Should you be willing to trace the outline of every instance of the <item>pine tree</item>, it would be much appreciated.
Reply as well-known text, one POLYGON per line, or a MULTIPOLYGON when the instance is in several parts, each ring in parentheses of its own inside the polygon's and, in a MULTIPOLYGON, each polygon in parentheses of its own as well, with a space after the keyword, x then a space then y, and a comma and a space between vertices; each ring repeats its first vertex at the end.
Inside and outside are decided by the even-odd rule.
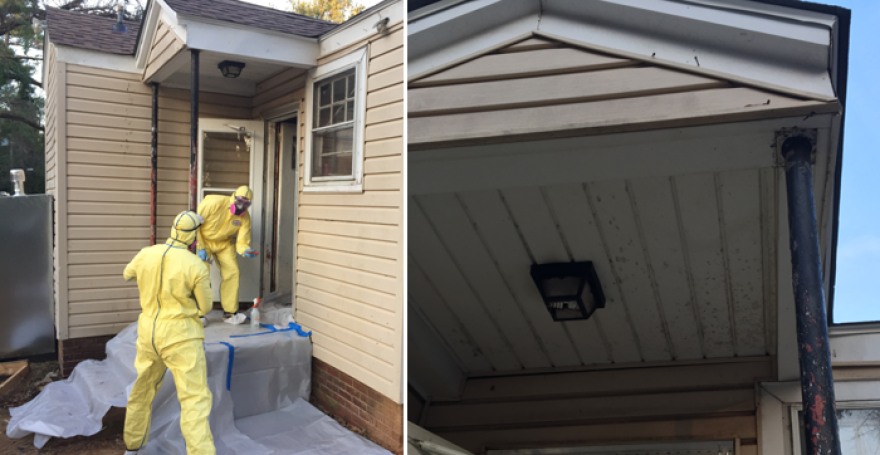
POLYGON ((43 113, 45 101, 41 77, 44 30, 47 6, 90 14, 112 17, 116 15, 114 8, 118 2, 124 5, 127 19, 138 19, 143 13, 141 0, 54 0, 0 0, 0 191, 12 192, 12 185, 9 179, 9 169, 20 168, 26 170, 25 190, 29 193, 44 193, 45 178, 44 137, 43 113))

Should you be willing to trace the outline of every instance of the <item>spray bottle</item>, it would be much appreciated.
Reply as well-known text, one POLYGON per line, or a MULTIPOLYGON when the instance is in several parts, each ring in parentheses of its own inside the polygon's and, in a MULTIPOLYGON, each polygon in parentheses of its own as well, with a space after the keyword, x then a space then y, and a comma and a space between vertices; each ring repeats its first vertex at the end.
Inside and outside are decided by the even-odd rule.
POLYGON ((254 300, 254 304, 252 308, 250 317, 251 323, 251 328, 256 329, 260 328, 260 315, 258 307, 262 299, 256 298, 254 300))

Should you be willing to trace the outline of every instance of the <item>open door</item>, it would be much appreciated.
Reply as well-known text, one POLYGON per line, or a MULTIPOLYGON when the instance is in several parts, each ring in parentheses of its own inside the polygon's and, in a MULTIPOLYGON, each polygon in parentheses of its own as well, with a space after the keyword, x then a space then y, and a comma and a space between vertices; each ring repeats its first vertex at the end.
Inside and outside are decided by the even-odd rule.
MULTIPOLYGON (((215 194, 230 196, 239 186, 248 185, 252 189, 254 197, 250 210, 252 227, 251 238, 251 247, 258 250, 262 244, 263 204, 263 183, 262 176, 264 148, 263 122, 227 119, 199 119, 199 130, 198 199, 200 203, 205 196, 215 194)), ((239 258, 240 278, 239 302, 248 302, 261 296, 260 259, 239 258)), ((214 301, 219 302, 219 285, 222 279, 216 264, 211 266, 211 278, 214 301)))

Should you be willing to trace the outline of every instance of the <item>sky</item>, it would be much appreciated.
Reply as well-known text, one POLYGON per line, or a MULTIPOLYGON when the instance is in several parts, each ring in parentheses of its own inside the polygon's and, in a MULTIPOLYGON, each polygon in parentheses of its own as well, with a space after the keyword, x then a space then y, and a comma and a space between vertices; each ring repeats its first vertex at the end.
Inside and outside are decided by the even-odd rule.
POLYGON ((818 2, 845 7, 852 11, 850 42, 848 88, 846 111, 836 281, 834 304, 834 322, 880 321, 880 290, 873 286, 880 283, 880 173, 880 140, 872 136, 880 118, 880 29, 880 0, 819 0, 818 2))

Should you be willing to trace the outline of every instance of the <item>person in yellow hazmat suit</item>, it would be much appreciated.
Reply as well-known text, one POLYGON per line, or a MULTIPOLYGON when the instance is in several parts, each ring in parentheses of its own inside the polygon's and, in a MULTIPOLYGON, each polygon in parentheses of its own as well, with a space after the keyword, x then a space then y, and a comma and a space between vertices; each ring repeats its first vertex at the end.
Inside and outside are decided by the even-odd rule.
POLYGON ((220 296, 222 307, 227 315, 237 312, 239 304, 239 289, 240 277, 237 254, 249 258, 255 257, 258 253, 250 248, 251 234, 251 220, 248 211, 253 195, 252 191, 246 186, 241 186, 231 196, 215 195, 206 196, 196 210, 206 220, 198 232, 197 254, 203 261, 216 260, 222 279, 220 286, 220 296))
POLYGON ((135 454, 147 443, 151 420, 152 402, 164 379, 166 368, 172 373, 181 407, 180 425, 189 455, 215 455, 215 446, 208 419, 212 404, 212 396, 207 384, 207 371, 203 341, 204 337, 205 316, 213 307, 209 270, 206 264, 186 249, 196 240, 196 232, 203 221, 197 213, 186 210, 175 217, 170 237, 164 243, 142 249, 124 269, 124 279, 137 281, 142 312, 138 318, 135 367, 138 375, 130 393, 124 427, 124 440, 127 450, 126 455, 135 454))

